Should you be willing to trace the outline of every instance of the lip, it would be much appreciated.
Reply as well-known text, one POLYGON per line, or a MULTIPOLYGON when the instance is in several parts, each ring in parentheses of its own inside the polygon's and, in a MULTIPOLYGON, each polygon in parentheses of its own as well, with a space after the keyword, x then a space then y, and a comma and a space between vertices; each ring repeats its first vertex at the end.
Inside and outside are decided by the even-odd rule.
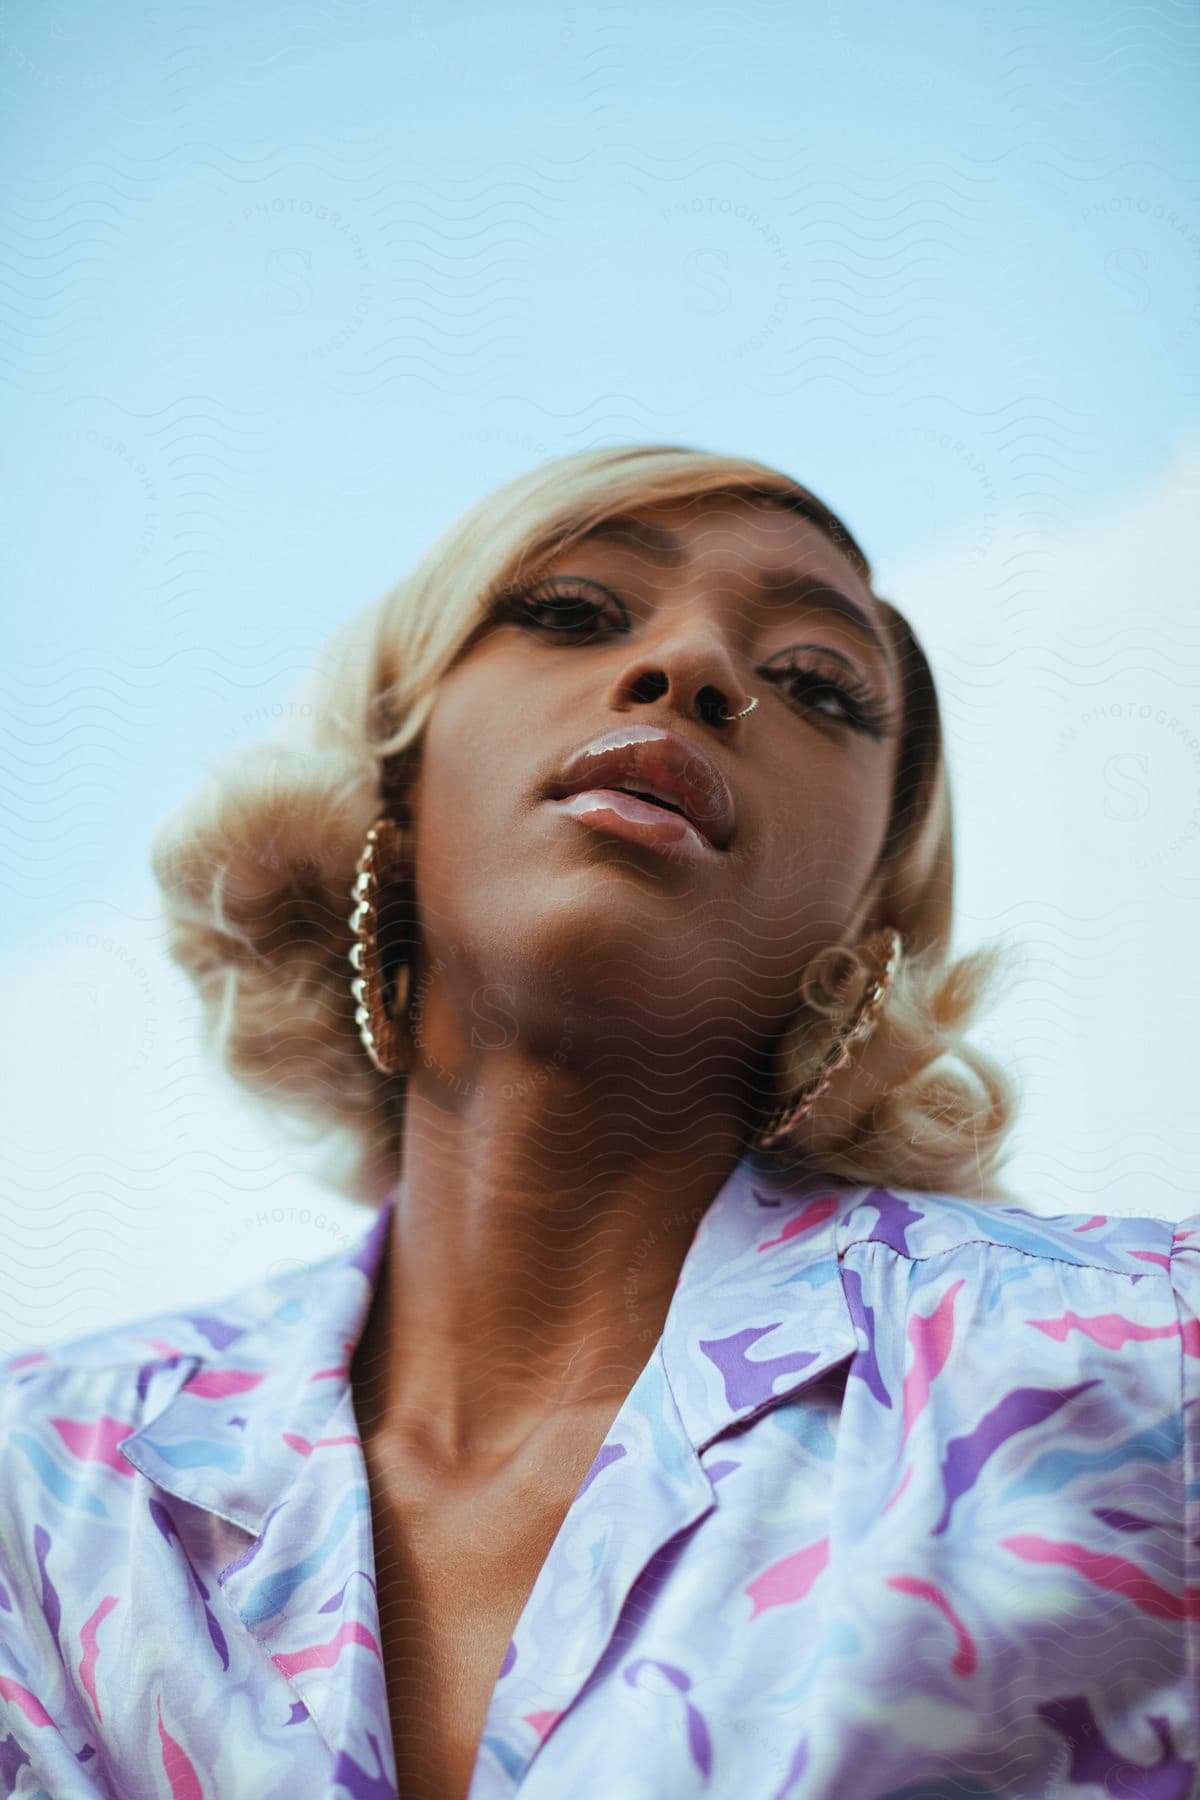
POLYGON ((603 809, 606 818, 630 827, 623 835, 641 835, 675 843, 691 829, 709 848, 724 852, 732 838, 737 818, 731 790, 716 763, 700 748, 669 729, 634 723, 605 733, 574 751, 544 796, 556 802, 587 794, 596 805, 575 808, 575 816, 586 817, 603 809), (678 813, 632 801, 630 791, 635 789, 661 797, 679 809, 678 813), (628 795, 632 804, 618 811, 620 801, 628 795))

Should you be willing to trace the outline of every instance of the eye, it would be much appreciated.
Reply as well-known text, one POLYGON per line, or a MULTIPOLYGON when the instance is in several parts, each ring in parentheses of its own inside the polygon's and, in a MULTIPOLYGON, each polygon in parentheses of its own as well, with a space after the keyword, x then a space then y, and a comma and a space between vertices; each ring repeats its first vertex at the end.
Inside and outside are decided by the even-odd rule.
POLYGON ((888 707, 871 690, 852 668, 833 653, 816 646, 781 653, 780 658, 762 666, 758 672, 776 683, 790 703, 800 709, 877 739, 890 735, 896 723, 888 707))
POLYGON ((586 642, 607 630, 626 630, 629 624, 628 616, 620 602, 606 589, 581 577, 549 583, 542 583, 531 589, 501 596, 490 610, 492 617, 544 632, 563 641, 586 642))

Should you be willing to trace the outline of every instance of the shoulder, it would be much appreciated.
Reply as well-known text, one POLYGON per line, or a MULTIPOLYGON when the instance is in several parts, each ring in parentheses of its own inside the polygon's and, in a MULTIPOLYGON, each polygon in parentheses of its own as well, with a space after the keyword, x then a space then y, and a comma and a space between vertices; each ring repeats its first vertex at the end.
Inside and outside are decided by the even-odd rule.
POLYGON ((1018 1205, 905 1189, 847 1190, 837 1217, 838 1262, 860 1324, 867 1326, 874 1346, 890 1355, 899 1381, 914 1364, 942 1368, 967 1393, 983 1393, 994 1375, 1060 1392, 1102 1389, 1114 1404, 1164 1421, 1168 1435, 1200 1473, 1200 1212, 1179 1219, 1086 1212, 1044 1215, 1018 1205))
POLYGON ((969 1252, 982 1272, 997 1271, 1021 1257, 1152 1285, 1184 1278, 1200 1254, 1200 1211, 1175 1221, 1151 1215, 1129 1215, 1092 1211, 1046 1214, 1018 1204, 900 1188, 876 1188, 851 1191, 839 1220, 837 1236, 839 1256, 860 1245, 881 1244, 900 1257, 914 1262, 942 1258, 955 1251, 969 1252))
POLYGON ((303 1287, 320 1265, 262 1278, 219 1297, 188 1306, 144 1313, 131 1319, 43 1346, 17 1351, 0 1360, 0 1467, 10 1497, 23 1480, 44 1491, 65 1491, 86 1466, 95 1475, 102 1466, 122 1474, 130 1469, 116 1447, 124 1438, 151 1420, 196 1373, 242 1355, 257 1333, 301 1304, 303 1287))
POLYGON ((140 1371, 168 1359, 196 1356, 206 1360, 253 1323, 255 1290, 246 1290, 200 1307, 157 1311, 42 1346, 17 1351, 0 1360, 0 1390, 11 1405, 16 1394, 30 1391, 50 1378, 85 1388, 90 1380, 101 1386, 106 1377, 118 1377, 123 1373, 135 1380, 140 1371))
POLYGON ((35 1375, 86 1376, 123 1371, 133 1375, 168 1358, 197 1358, 204 1363, 220 1359, 247 1334, 298 1304, 309 1285, 326 1267, 342 1260, 336 1255, 319 1262, 289 1269, 285 1274, 270 1274, 218 1296, 175 1308, 143 1313, 100 1329, 71 1336, 46 1346, 18 1350, 0 1359, 0 1390, 9 1392, 30 1382, 35 1375))
MULTIPOLYGON (((1112 1378, 1142 1389, 1146 1402, 1178 1410, 1200 1394, 1200 1212, 1178 1219, 1086 1211, 1045 1215, 1018 1204, 880 1187, 845 1191, 838 1205, 836 1240, 841 1273, 875 1314, 881 1331, 901 1344, 930 1327, 955 1331, 970 1321, 962 1355, 974 1363, 981 1353, 1043 1370, 1049 1380, 1112 1378)), ((1190 1424, 1200 1430, 1200 1408, 1193 1406, 1190 1424)))

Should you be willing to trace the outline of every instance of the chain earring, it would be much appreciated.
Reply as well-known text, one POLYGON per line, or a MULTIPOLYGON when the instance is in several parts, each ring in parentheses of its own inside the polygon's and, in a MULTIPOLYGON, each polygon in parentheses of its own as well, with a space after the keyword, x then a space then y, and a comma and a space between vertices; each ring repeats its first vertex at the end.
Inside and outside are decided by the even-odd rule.
POLYGON ((895 928, 887 928, 865 942, 882 945, 882 961, 877 975, 867 985, 850 1020, 836 1032, 832 1042, 815 1069, 795 1095, 781 1108, 755 1141, 758 1148, 775 1148, 779 1143, 825 1094, 833 1079, 851 1060, 854 1050, 868 1039, 876 1027, 882 1007, 894 981, 902 957, 903 939, 895 928))
POLYGON ((356 866, 356 876, 350 892, 356 903, 349 917, 355 940, 348 955, 354 974, 349 986, 356 1004, 355 1018, 362 1043, 376 1070, 388 1076, 400 1072, 405 1065, 404 1020, 411 988, 411 967, 406 959, 396 968, 391 999, 387 997, 381 947, 378 936, 378 910, 381 866, 391 865, 404 832, 398 823, 385 813, 368 828, 356 866))

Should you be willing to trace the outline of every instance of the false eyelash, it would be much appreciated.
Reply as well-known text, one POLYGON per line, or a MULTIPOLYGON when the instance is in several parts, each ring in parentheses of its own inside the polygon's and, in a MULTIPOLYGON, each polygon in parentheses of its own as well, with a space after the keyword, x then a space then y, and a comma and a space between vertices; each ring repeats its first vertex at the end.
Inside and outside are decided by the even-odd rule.
MULTIPOLYGON (((845 711, 845 718, 838 719, 827 713, 816 715, 832 724, 845 724, 879 740, 890 734, 896 727, 895 716, 887 705, 874 697, 864 685, 821 672, 809 662, 763 664, 758 672, 770 679, 779 681, 787 699, 786 683, 806 684, 810 698, 829 693, 835 694, 845 711)), ((804 697, 798 696, 801 705, 804 697)))
MULTIPOLYGON (((572 591, 569 580, 565 585, 537 586, 499 594, 488 608, 488 618, 519 623, 538 623, 534 610, 541 605, 564 614, 569 608, 559 603, 566 601, 587 609, 588 619, 579 624, 545 622, 548 629, 574 633, 583 630, 586 625, 595 625, 604 609, 604 604, 572 591)), ((581 578, 574 578, 576 586, 593 587, 615 611, 615 617, 610 622, 617 628, 627 628, 629 619, 619 601, 606 590, 581 578)))

